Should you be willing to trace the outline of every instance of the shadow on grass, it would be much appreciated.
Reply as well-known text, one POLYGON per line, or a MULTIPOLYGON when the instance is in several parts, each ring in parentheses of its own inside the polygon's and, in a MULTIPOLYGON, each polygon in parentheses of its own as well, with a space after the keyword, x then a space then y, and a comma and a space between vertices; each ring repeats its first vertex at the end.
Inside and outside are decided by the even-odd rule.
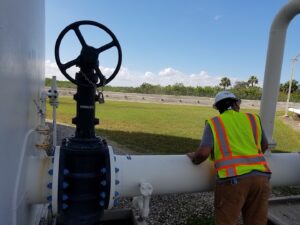
POLYGON ((139 132, 128 132, 112 130, 96 129, 97 135, 104 137, 102 138, 107 138, 118 143, 119 144, 124 146, 129 149, 140 153, 157 154, 184 154, 188 152, 195 151, 199 145, 200 141, 195 139, 181 137, 171 136, 155 134, 139 132))

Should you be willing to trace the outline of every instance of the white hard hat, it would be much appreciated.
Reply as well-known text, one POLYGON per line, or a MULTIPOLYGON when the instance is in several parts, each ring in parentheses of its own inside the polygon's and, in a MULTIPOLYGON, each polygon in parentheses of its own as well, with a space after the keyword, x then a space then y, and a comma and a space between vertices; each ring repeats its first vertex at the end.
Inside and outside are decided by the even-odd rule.
POLYGON ((219 92, 218 92, 215 98, 215 100, 213 106, 215 108, 217 103, 223 100, 228 98, 230 99, 239 100, 232 92, 228 91, 221 91, 219 92))

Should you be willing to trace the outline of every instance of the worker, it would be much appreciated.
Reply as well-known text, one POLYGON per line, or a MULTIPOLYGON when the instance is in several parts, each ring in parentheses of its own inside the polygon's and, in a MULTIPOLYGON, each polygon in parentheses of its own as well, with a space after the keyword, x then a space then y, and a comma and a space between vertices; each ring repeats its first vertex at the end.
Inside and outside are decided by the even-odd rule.
POLYGON ((215 225, 237 225, 241 212, 243 219, 244 225, 267 225, 267 220, 268 200, 271 190, 269 181, 271 174, 268 164, 263 154, 268 147, 268 142, 264 134, 261 124, 260 118, 257 114, 239 112, 241 101, 232 93, 228 91, 221 91, 216 95, 213 107, 219 111, 220 115, 212 118, 207 121, 200 146, 198 147, 197 151, 188 153, 188 156, 194 164, 199 164, 205 161, 208 157, 213 161, 216 175, 214 204, 215 208, 215 225))

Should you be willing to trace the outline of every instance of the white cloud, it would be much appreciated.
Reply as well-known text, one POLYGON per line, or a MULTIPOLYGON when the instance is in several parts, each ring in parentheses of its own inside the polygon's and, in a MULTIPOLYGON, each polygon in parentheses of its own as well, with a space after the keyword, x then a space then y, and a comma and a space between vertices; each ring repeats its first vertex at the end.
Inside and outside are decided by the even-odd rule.
POLYGON ((162 70, 158 73, 159 76, 164 77, 174 77, 181 76, 184 74, 179 71, 169 67, 170 68, 166 68, 162 70))
POLYGON ((52 78, 52 76, 56 76, 56 79, 59 80, 67 80, 64 76, 60 71, 57 65, 56 64, 56 63, 49 61, 51 60, 46 60, 45 63, 45 76, 48 78, 52 78))
MULTIPOLYGON (((206 71, 201 71, 197 73, 188 74, 170 67, 163 69, 157 73, 149 71, 143 72, 131 71, 130 69, 125 67, 121 67, 120 71, 115 78, 108 84, 114 86, 130 86, 135 87, 139 86, 143 83, 149 83, 155 85, 159 85, 164 86, 169 85, 173 85, 177 83, 182 83, 186 86, 217 86, 220 81, 222 76, 215 75, 211 75, 206 71)), ((53 75, 57 77, 57 80, 66 80, 66 78, 62 75, 57 66, 56 63, 51 62, 50 60, 46 60, 45 63, 46 77, 50 77, 53 75)), ((100 67, 100 68, 104 75, 108 76, 113 73, 114 68, 108 68, 100 67)), ((75 75, 75 73, 78 68, 74 67, 75 68, 71 68, 69 72, 75 75)), ((230 77, 232 85, 237 79, 230 77)))

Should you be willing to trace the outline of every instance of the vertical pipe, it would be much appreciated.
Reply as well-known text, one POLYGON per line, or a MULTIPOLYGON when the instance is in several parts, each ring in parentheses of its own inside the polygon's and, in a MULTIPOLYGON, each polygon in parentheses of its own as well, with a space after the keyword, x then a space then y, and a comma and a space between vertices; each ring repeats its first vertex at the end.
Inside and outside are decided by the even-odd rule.
POLYGON ((269 143, 274 144, 272 137, 276 107, 279 91, 280 79, 282 64, 284 49, 287 28, 292 19, 300 12, 300 0, 291 1, 279 11, 272 24, 269 36, 269 42, 266 62, 263 91, 262 98, 260 108, 260 112, 263 126, 267 137, 269 141, 269 143))
POLYGON ((89 139, 90 138, 95 138, 95 125, 99 124, 99 120, 95 118, 95 108, 96 88, 91 84, 97 83, 93 81, 96 79, 94 74, 92 70, 88 70, 86 71, 81 71, 76 74, 76 81, 83 84, 90 85, 90 87, 83 86, 79 85, 77 87, 77 92, 74 96, 75 101, 76 99, 77 104, 76 117, 72 119, 72 123, 76 125, 76 129, 75 136, 77 138, 89 139))
POLYGON ((18 211, 18 210, 20 206, 21 199, 19 195, 20 195, 20 190, 22 186, 21 184, 24 178, 21 176, 23 175, 22 171, 26 153, 28 141, 30 137, 35 131, 34 129, 30 129, 25 135, 21 150, 20 155, 20 160, 18 166, 16 179, 13 192, 12 199, 12 223, 13 225, 17 225, 18 211))

